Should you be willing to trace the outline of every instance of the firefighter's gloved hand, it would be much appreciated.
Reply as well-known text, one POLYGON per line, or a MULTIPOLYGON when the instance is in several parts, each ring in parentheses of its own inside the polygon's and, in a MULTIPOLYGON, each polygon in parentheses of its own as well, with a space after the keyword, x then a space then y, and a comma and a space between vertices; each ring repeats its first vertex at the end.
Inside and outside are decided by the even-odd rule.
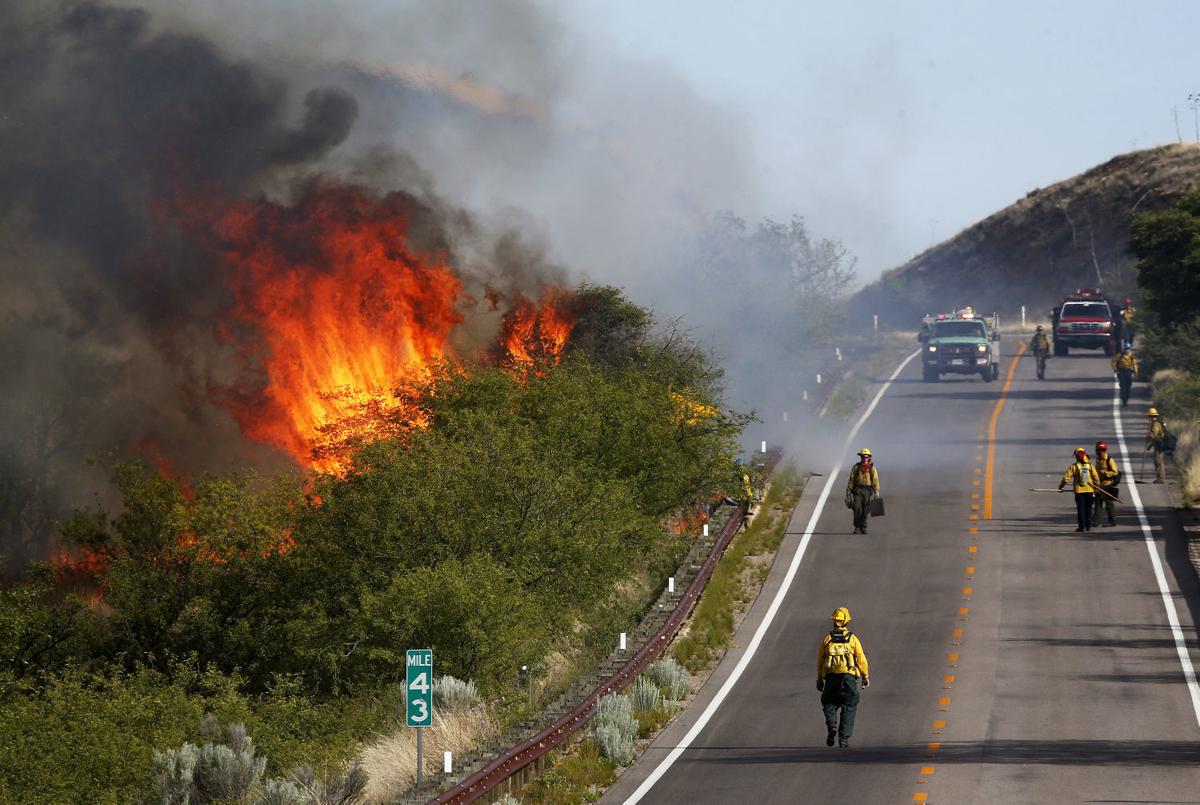
POLYGON ((824 685, 825 683, 823 679, 818 678, 816 681, 816 689, 819 691, 823 691, 824 685))
POLYGON ((869 678, 867 677, 863 677, 862 680, 862 687, 864 688, 868 688, 870 683, 869 682, 869 678))

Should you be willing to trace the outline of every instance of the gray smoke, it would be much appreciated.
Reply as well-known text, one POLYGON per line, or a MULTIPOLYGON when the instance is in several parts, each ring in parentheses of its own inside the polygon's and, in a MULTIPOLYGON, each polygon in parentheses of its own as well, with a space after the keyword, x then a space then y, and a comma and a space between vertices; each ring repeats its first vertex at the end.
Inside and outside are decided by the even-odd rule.
MULTIPOLYGON (((273 451, 242 439, 230 413, 213 402, 213 390, 246 382, 245 369, 213 326, 232 303, 210 243, 174 221, 170 204, 180 188, 290 203, 320 183, 337 181, 404 196, 419 246, 446 250, 476 299, 487 287, 533 293, 548 281, 586 280, 617 285, 711 346, 727 366, 732 397, 739 408, 778 408, 799 391, 802 286, 777 259, 717 260, 712 251, 718 211, 732 209, 753 222, 761 215, 748 135, 740 123, 662 66, 624 61, 573 32, 549 1, 359 0, 335 4, 273 0, 82 2, 51 6, 39 0, 9 0, 0 11, 0 258, 3 406, 0 434, 0 554, 28 554, 53 533, 53 518, 104 490, 103 474, 83 460, 107 450, 151 443, 183 470, 196 471, 242 462, 271 468, 286 463, 273 451)), ((498 322, 485 316, 467 323, 468 342, 498 322)))

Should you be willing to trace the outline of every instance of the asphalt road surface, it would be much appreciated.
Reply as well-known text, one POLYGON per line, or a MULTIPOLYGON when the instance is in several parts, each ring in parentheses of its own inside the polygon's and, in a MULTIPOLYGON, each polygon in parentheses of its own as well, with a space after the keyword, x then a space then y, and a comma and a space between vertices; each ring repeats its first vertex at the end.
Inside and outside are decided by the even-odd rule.
MULTIPOLYGON (((980 803, 1200 803, 1200 695, 1184 674, 1189 662, 1199 665, 1200 595, 1179 534, 1172 529, 1165 486, 1137 485, 1149 522, 1144 533, 1125 483, 1118 527, 1076 533, 1073 496, 1028 492, 1029 487, 1055 487, 1077 448, 1104 438, 1120 463, 1112 377, 1100 352, 1083 352, 1050 361, 1047 381, 1037 381, 1031 357, 1020 358, 1004 391, 1017 344, 1008 340, 999 382, 952 378, 925 385, 915 359, 898 375, 852 443, 809 540, 803 539, 822 489, 816 478, 805 493, 768 581, 727 657, 697 698, 605 796, 603 802, 688 803, 980 803), (815 679, 816 650, 832 609, 848 605, 872 666, 871 687, 863 692, 851 749, 827 748, 815 679), (888 512, 864 536, 852 535, 850 514, 841 501, 846 475, 859 445, 874 450, 888 512), (746 650, 803 543, 806 548, 771 623, 748 658, 746 650), (740 661, 745 666, 714 711, 710 706, 740 661), (1162 593, 1150 548, 1159 559, 1162 593)), ((1141 465, 1147 389, 1140 385, 1121 419, 1134 471, 1141 465)))

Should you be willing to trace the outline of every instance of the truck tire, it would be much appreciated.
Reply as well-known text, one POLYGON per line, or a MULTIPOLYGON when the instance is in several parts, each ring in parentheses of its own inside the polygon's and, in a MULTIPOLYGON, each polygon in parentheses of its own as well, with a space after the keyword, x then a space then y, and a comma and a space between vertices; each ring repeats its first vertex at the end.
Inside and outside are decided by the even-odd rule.
POLYGON ((923 369, 923 381, 927 383, 935 382, 939 382, 939 373, 935 370, 931 370, 925 366, 923 369))
POLYGON ((991 369, 992 380, 998 380, 1000 373, 999 367, 997 362, 997 364, 992 364, 991 369))
POLYGON ((1055 342, 1053 350, 1055 356, 1067 356, 1069 351, 1067 345, 1057 342, 1055 342))
POLYGON ((995 379, 996 375, 991 366, 989 366, 981 372, 983 379, 987 382, 991 382, 995 379))
POLYGON ((1104 343, 1103 351, 1106 356, 1113 356, 1115 353, 1114 343, 1110 340, 1104 343))

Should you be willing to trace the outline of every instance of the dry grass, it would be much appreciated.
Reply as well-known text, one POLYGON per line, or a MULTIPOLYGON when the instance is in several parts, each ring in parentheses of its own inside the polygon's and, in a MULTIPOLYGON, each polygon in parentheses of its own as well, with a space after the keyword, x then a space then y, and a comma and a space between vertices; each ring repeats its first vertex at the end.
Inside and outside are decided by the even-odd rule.
MULTIPOLYGON (((369 777, 366 802, 374 804, 392 801, 415 783, 416 753, 416 734, 414 729, 403 728, 397 732, 382 737, 362 750, 360 760, 369 777)), ((495 734, 498 728, 494 715, 485 706, 459 711, 435 711, 433 725, 426 729, 424 737, 424 769, 429 775, 441 771, 444 751, 451 751, 457 757, 477 747, 495 734)))

